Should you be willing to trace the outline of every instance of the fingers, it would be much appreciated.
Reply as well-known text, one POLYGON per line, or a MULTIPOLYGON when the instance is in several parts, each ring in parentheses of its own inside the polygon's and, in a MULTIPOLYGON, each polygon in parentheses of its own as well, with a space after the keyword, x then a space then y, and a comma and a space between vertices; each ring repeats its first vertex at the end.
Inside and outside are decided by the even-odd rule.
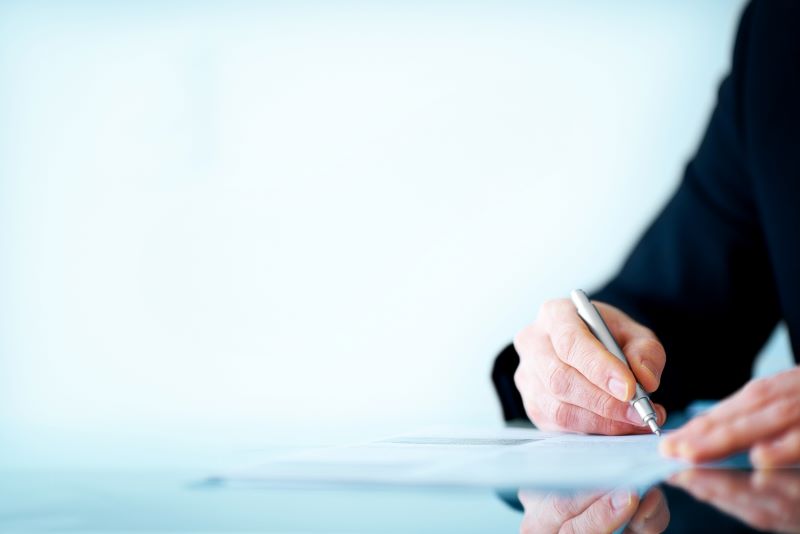
MULTIPOLYGON (((633 395, 636 378, 627 365, 608 352, 586 327, 569 300, 563 299, 544 304, 537 320, 523 329, 514 339, 514 345, 520 357, 520 362, 514 377, 529 416, 541 429, 610 434, 626 434, 647 432, 640 417, 627 402, 633 395)), ((609 326, 615 334, 631 351, 633 364, 645 388, 651 390, 657 387, 664 361, 663 350, 651 332, 612 307, 598 304, 604 314, 608 316, 609 326)), ((667 416, 663 408, 657 408, 662 424, 667 416)))
POLYGON ((521 532, 552 533, 595 533, 615 531, 627 523, 627 531, 643 534, 656 534, 664 531, 669 523, 669 513, 663 493, 656 488, 648 492, 641 502, 636 492, 628 489, 618 489, 608 493, 596 492, 579 494, 539 493, 522 490, 517 494, 526 512, 521 527, 521 532))
POLYGON ((782 400, 752 412, 745 412, 733 418, 721 421, 718 417, 702 416, 691 422, 677 432, 671 434, 662 443, 662 450, 694 462, 700 462, 723 458, 749 448, 764 439, 780 433, 800 415, 800 406, 791 400, 782 400))
POLYGON ((632 398, 635 386, 634 376, 628 367, 605 349, 601 343, 595 338, 577 314, 573 305, 567 300, 551 301, 545 305, 540 316, 555 353, 560 360, 577 370, 595 385, 621 401, 627 401, 632 398))
POLYGON ((668 505, 665 497, 662 491, 658 488, 654 488, 645 495, 634 515, 631 519, 626 530, 638 534, 657 534, 666 530, 670 520, 670 515, 668 505))
POLYGON ((581 513, 570 520, 566 521, 559 532, 567 534, 584 533, 598 533, 611 532, 622 526, 632 517, 638 506, 639 502, 638 496, 635 492, 625 489, 619 489, 607 494, 593 503, 581 513))
POLYGON ((729 499, 734 496, 740 495, 744 498, 750 498, 750 473, 745 471, 731 471, 718 469, 700 468, 694 468, 679 473, 669 478, 669 483, 688 492, 700 500, 707 501, 713 498, 729 499))
POLYGON ((640 420, 637 424, 619 422, 604 418, 584 408, 552 399, 545 399, 544 404, 545 418, 552 426, 551 430, 570 431, 592 434, 613 435, 621 435, 647 433, 649 429, 642 425, 640 420))
POLYGON ((658 388, 666 361, 666 354, 664 348, 655 335, 650 329, 638 323, 617 308, 596 301, 595 304, 624 353, 632 370, 638 381, 646 391, 653 392, 658 388))
POLYGON ((751 451, 750 456, 751 463, 758 468, 769 468, 796 464, 800 463, 800 429, 794 429, 784 434, 777 438, 757 444, 751 451))
POLYGON ((524 508, 525 513, 521 527, 521 532, 541 533, 558 533, 565 522, 581 513, 599 498, 603 496, 603 492, 596 492, 573 495, 554 493, 539 493, 522 490, 517 495, 524 508))
POLYGON ((796 398, 797 393, 789 394, 781 393, 789 387, 795 387, 798 370, 795 369, 770 378, 754 381, 707 413, 690 421, 682 428, 666 436, 660 443, 661 452, 667 456, 678 457, 695 462, 700 462, 718 459, 749 448, 762 442, 771 442, 772 446, 766 443, 752 452, 755 465, 775 465, 800 460, 800 437, 787 436, 785 442, 776 439, 797 427, 800 422, 800 405, 796 398))
POLYGON ((738 471, 729 471, 705 469, 683 471, 671 478, 670 483, 683 489, 698 500, 709 503, 723 511, 751 524, 754 519, 752 496, 750 490, 749 473, 738 471))
POLYGON ((534 375, 521 379, 518 369, 517 379, 518 387, 520 383, 525 383, 532 393, 521 395, 527 412, 536 423, 540 429, 548 431, 567 431, 609 435, 624 435, 648 432, 649 430, 638 420, 638 425, 607 419, 587 409, 561 401, 552 395, 541 393, 547 391, 547 387, 539 383, 538 377, 534 375))
POLYGON ((592 383, 576 369, 568 365, 553 355, 553 350, 546 336, 537 335, 532 341, 535 352, 544 355, 537 360, 538 373, 542 378, 543 385, 552 396, 563 402, 584 408, 604 418, 632 424, 636 426, 642 426, 642 419, 629 404, 613 397, 592 383))
MULTIPOLYGON (((752 475, 748 472, 711 469, 696 469, 680 473, 670 479, 670 483, 683 489, 699 500, 709 503, 726 513, 760 530, 794 532, 800 525, 800 516, 797 505, 799 499, 792 492, 797 489, 797 475, 792 475, 793 470, 786 471, 789 478, 794 478, 794 484, 782 476, 778 476, 768 482, 764 472, 756 472, 752 475)), ((770 477, 778 471, 769 471, 770 477)))

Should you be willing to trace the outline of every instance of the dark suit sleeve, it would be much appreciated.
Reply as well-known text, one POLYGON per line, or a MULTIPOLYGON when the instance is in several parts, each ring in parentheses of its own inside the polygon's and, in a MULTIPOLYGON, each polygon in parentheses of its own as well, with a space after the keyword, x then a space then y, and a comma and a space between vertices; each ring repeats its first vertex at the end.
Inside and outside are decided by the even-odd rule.
MULTIPOLYGON (((660 388, 653 398, 671 409, 682 408, 695 399, 717 399, 728 395, 749 379, 754 358, 776 325, 780 313, 773 276, 753 194, 752 179, 747 165, 746 124, 743 109, 747 96, 749 63, 758 59, 749 52, 755 4, 744 9, 737 36, 731 72, 721 84, 716 105, 698 151, 688 164, 678 190, 645 232, 617 275, 604 288, 593 294, 593 298, 616 306, 656 332, 667 350, 667 362, 660 388)), ((507 347, 495 362, 495 369, 515 369, 519 360, 511 347, 507 347)), ((519 409, 503 407, 506 415, 518 415, 519 409)), ((507 395, 503 402, 517 402, 518 398, 507 395)))
POLYGON ((638 243, 617 276, 592 297, 617 306, 656 332, 667 350, 667 362, 660 390, 653 398, 672 408, 681 408, 694 399, 717 399, 729 395, 749 379, 754 358, 776 325, 780 315, 777 293, 754 194, 745 133, 748 126, 744 111, 749 86, 755 81, 748 77, 750 62, 760 60, 749 52, 753 31, 754 11, 760 7, 753 3, 744 11, 737 36, 731 73, 720 85, 717 104, 697 153, 687 166, 678 190, 638 243))

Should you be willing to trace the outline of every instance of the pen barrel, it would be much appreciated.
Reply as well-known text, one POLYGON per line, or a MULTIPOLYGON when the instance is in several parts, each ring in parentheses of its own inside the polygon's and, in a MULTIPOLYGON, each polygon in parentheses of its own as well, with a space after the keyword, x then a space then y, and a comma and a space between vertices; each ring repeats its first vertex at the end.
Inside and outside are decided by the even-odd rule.
POLYGON ((648 398, 649 400, 649 397, 647 393, 637 381, 635 389, 635 394, 631 402, 632 403, 638 400, 644 398, 648 398))
MULTIPOLYGON (((629 362, 597 309, 582 290, 576 289, 571 293, 571 299, 576 307, 579 316, 593 335, 598 339, 608 352, 612 354, 630 369, 629 362)), ((637 382, 634 396, 629 402, 645 422, 657 420, 657 415, 651 401, 641 385, 637 382)))
POLYGON ((633 399, 630 403, 645 423, 649 423, 651 420, 657 423, 658 416, 648 396, 644 396, 642 397, 633 399))
POLYGON ((581 290, 574 290, 571 295, 573 303, 576 307, 578 314, 595 338, 599 340, 606 350, 612 354, 629 368, 629 364, 625 356, 596 307, 590 302, 587 295, 581 290))

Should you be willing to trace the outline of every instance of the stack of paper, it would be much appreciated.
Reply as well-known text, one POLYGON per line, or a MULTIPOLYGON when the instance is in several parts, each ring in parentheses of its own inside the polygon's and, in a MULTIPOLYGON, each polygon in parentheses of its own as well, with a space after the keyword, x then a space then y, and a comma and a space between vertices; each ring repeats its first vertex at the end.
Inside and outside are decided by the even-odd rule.
POLYGON ((547 433, 531 429, 489 429, 437 428, 431 430, 347 446, 302 450, 273 459, 255 467, 230 472, 220 478, 227 482, 279 485, 294 484, 358 484, 460 486, 475 486, 501 488, 559 488, 570 489, 649 485, 682 468, 684 464, 662 458, 657 449, 659 438, 653 435, 611 437, 553 433, 547 433))

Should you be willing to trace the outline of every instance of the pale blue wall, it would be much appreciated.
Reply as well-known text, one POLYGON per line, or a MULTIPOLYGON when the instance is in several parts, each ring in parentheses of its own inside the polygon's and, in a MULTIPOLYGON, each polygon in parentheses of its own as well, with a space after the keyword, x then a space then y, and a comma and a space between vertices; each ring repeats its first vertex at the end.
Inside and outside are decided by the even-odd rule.
POLYGON ((592 287, 612 273, 645 224, 673 190, 707 120, 718 82, 726 69, 741 2, 342 2, 124 3, 112 8, 98 2, 4 2, 0 9, 0 421, 4 430, 42 426, 68 429, 215 428, 227 425, 358 424, 382 420, 410 426, 446 420, 496 421, 498 413, 488 376, 491 357, 535 312, 541 299, 565 294, 574 286, 592 287))

